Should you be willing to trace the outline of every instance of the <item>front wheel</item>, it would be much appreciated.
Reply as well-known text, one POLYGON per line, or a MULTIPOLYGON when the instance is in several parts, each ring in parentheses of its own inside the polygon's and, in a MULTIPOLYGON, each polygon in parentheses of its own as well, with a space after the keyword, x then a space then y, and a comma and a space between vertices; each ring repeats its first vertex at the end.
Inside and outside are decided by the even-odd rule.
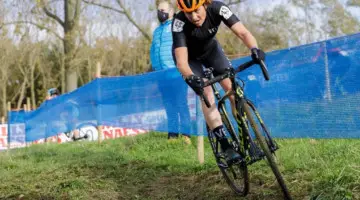
MULTIPOLYGON (((250 123, 252 130, 256 137, 259 144, 263 151, 268 162, 281 188, 285 198, 289 200, 292 199, 286 185, 284 180, 279 170, 275 160, 274 156, 270 150, 269 147, 268 143, 265 138, 262 132, 259 128, 258 124, 254 119, 254 113, 256 117, 256 115, 255 110, 251 109, 248 103, 247 102, 243 104, 243 111, 245 112, 247 119, 250 123)), ((259 122, 263 124, 261 121, 259 122)))

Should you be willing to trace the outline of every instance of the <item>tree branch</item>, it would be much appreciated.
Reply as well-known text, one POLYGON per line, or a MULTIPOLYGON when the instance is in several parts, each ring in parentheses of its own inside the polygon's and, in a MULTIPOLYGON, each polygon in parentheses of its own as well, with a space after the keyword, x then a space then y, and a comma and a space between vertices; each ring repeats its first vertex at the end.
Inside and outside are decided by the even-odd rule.
POLYGON ((89 1, 85 0, 82 0, 83 2, 87 4, 96 6, 104 8, 110 10, 123 14, 125 14, 125 12, 121 10, 117 9, 107 5, 102 4, 89 1))
POLYGON ((151 38, 149 34, 142 28, 138 25, 134 19, 130 14, 129 12, 125 7, 120 0, 117 0, 117 2, 122 10, 114 8, 110 6, 93 2, 94 1, 82 0, 83 2, 88 4, 93 5, 104 8, 105 9, 111 10, 121 14, 124 14, 127 18, 142 34, 148 41, 151 41, 151 38))
POLYGON ((351 0, 347 2, 347 6, 358 7, 360 7, 360 2, 356 0, 351 0))
POLYGON ((21 109, 21 105, 25 95, 25 91, 26 87, 28 80, 27 82, 27 77, 25 76, 22 84, 20 92, 20 96, 17 103, 17 108, 18 110, 21 109))
POLYGON ((237 4, 245 1, 246 0, 229 0, 229 2, 227 4, 228 6, 237 4))
POLYGON ((121 1, 122 0, 117 0, 117 2, 122 9, 123 9, 124 13, 124 14, 133 25, 139 30, 148 41, 151 41, 151 38, 149 34, 142 28, 138 25, 132 17, 127 9, 126 10, 124 6, 121 1))
POLYGON ((63 28, 65 24, 64 23, 58 16, 49 11, 45 4, 43 0, 41 1, 43 10, 47 16, 53 19, 59 23, 63 28))
POLYGON ((13 94, 15 95, 8 101, 12 102, 16 100, 16 97, 17 99, 21 92, 21 89, 20 91, 21 86, 19 87, 13 91, 17 91, 13 94))
POLYGON ((78 20, 80 16, 81 11, 80 13, 81 7, 81 0, 76 0, 76 7, 75 11, 74 16, 75 21, 79 21, 78 20))
POLYGON ((39 28, 40 29, 44 29, 53 34, 58 38, 61 40, 63 40, 63 39, 59 34, 52 30, 52 29, 40 24, 30 21, 12 21, 14 22, 9 22, 1 24, 0 29, 3 26, 7 25, 20 24, 28 24, 33 25, 39 28))

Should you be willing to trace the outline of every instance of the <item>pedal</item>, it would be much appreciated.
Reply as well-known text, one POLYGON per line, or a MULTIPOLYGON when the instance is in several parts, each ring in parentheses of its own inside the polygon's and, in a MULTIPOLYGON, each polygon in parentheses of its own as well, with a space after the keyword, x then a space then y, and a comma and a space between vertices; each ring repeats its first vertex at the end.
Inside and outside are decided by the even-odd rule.
POLYGON ((246 162, 244 158, 243 158, 236 160, 235 160, 231 162, 222 162, 222 160, 226 161, 226 159, 223 153, 219 153, 215 156, 220 160, 220 163, 217 163, 219 167, 224 168, 226 169, 235 164, 235 165, 242 164, 246 164, 246 162))
POLYGON ((216 157, 218 161, 217 163, 218 167, 225 169, 226 169, 230 166, 225 162, 222 161, 226 159, 225 158, 222 154, 223 153, 218 153, 216 156, 216 157))
POLYGON ((233 165, 242 165, 246 164, 246 161, 244 159, 240 159, 235 161, 234 161, 230 163, 226 163, 220 162, 222 163, 217 163, 219 167, 224 168, 222 169, 226 169, 232 166, 233 165))
POLYGON ((231 163, 230 165, 235 165, 233 164, 238 165, 242 165, 246 163, 245 159, 243 158, 236 160, 231 163))
POLYGON ((225 157, 223 153, 217 153, 216 156, 216 158, 221 159, 225 159, 225 157))
POLYGON ((228 165, 224 163, 217 163, 218 167, 225 169, 229 168, 229 165, 228 165))
POLYGON ((261 149, 255 144, 252 144, 250 148, 250 153, 249 153, 251 157, 258 157, 263 158, 265 155, 261 149))

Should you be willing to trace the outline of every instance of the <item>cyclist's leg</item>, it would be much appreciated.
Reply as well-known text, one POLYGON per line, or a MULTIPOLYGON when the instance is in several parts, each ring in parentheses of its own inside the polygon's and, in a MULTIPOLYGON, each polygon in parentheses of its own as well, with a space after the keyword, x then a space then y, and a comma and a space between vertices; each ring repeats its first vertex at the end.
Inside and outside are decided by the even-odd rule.
MULTIPOLYGON (((231 147, 225 133, 226 133, 222 121, 220 114, 216 106, 213 92, 211 86, 207 86, 209 87, 204 88, 204 94, 208 99, 211 106, 210 108, 207 107, 204 101, 201 102, 202 106, 202 110, 204 115, 205 120, 210 129, 215 136, 219 142, 221 146, 221 148, 224 152, 231 147)), ((194 74, 200 77, 205 77, 203 69, 203 63, 197 60, 189 60, 189 64, 194 74)))
MULTIPOLYGON (((228 78, 220 82, 221 85, 224 90, 224 91, 228 92, 226 91, 231 91, 232 89, 232 84, 230 79, 228 78)), ((233 116, 236 117, 236 113, 237 113, 236 109, 235 100, 235 96, 233 95, 232 94, 229 98, 231 103, 231 107, 233 116)))
POLYGON ((220 142, 221 148, 224 152, 231 147, 230 146, 228 139, 226 138, 226 134, 225 129, 222 122, 221 116, 219 112, 215 103, 215 100, 213 92, 211 86, 204 88, 204 94, 208 99, 211 106, 210 108, 207 107, 204 101, 201 102, 202 106, 202 110, 207 124, 212 132, 218 140, 220 142))
POLYGON ((219 112, 215 103, 214 95, 211 87, 206 87, 208 88, 204 88, 204 94, 208 99, 211 106, 209 109, 204 102, 203 100, 202 103, 202 108, 204 115, 206 121, 213 134, 214 134, 218 141, 219 141, 221 149, 225 154, 226 161, 229 163, 240 160, 241 158, 240 154, 239 154, 233 149, 228 140, 226 136, 226 132, 219 112))
MULTIPOLYGON (((225 55, 219 43, 216 42, 214 47, 210 50, 204 59, 203 59, 205 67, 211 67, 215 70, 213 72, 214 76, 221 75, 219 74, 224 74, 227 68, 232 68, 231 64, 225 55)), ((232 149, 225 135, 225 129, 221 122, 221 125, 213 129, 213 133, 219 137, 223 141, 221 146, 226 155, 228 161, 240 159, 242 157, 232 149)), ((220 83, 224 89, 226 91, 230 90, 232 86, 230 79, 225 79, 220 83)), ((234 96, 231 96, 230 99, 232 107, 233 114, 236 113, 234 96)), ((221 116, 215 106, 212 108, 217 111, 215 115, 217 119, 221 121, 221 116)), ((210 87, 211 92, 211 96, 212 104, 214 101, 214 96, 210 87)), ((206 108, 205 104, 202 109, 206 108)), ((211 125, 210 128, 214 128, 211 125)))
MULTIPOLYGON (((231 63, 229 59, 226 56, 222 48, 218 42, 217 42, 215 47, 211 52, 206 60, 206 66, 211 67, 214 69, 214 76, 224 74, 227 68, 233 68, 231 63)), ((232 85, 231 80, 228 78, 220 82, 220 83, 225 92, 232 90, 232 85)), ((233 94, 232 96, 230 96, 231 105, 233 116, 236 117, 236 113, 235 98, 233 94)))

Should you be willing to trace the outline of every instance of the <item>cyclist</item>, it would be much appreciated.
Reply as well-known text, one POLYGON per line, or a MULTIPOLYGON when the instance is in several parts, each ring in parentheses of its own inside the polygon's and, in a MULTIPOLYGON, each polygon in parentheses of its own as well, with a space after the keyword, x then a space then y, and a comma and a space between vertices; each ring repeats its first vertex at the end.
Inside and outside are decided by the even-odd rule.
POLYGON ((60 93, 58 89, 56 88, 50 88, 49 90, 48 88, 46 100, 50 100, 58 96, 59 94, 60 96, 60 93))
MULTIPOLYGON (((212 67, 215 76, 224 73, 226 69, 232 67, 230 62, 223 51, 215 36, 221 23, 222 22, 232 30, 243 42, 250 50, 252 59, 257 63, 265 59, 265 53, 258 48, 256 39, 245 27, 240 21, 224 3, 210 0, 176 0, 178 8, 181 10, 175 17, 172 24, 173 44, 173 50, 174 56, 178 69, 183 76, 187 84, 194 90, 196 94, 200 95, 204 94, 208 99, 211 105, 209 109, 202 101, 202 109, 207 124, 221 145, 221 149, 225 154, 226 162, 233 162, 242 158, 236 151, 232 149, 230 144, 226 137, 221 117, 216 107, 213 93, 211 87, 203 88, 204 82, 204 76, 203 67, 208 68, 212 67)), ((232 85, 230 79, 225 79, 219 83, 225 91, 231 90, 232 85)), ((233 113, 235 113, 235 102, 234 97, 230 97, 233 113)))
MULTIPOLYGON (((51 88, 47 90, 46 97, 45 101, 39 106, 44 106, 49 104, 49 102, 59 96, 60 94, 59 90, 56 88, 51 88)), ((47 142, 51 141, 52 138, 51 137, 47 137, 46 133, 45 135, 45 141, 47 142)))
POLYGON ((71 100, 67 100, 63 105, 62 112, 61 110, 60 116, 62 120, 66 122, 66 126, 68 130, 65 134, 67 136, 74 140, 79 139, 80 137, 80 133, 78 129, 76 129, 76 126, 79 120, 78 119, 80 114, 79 111, 79 104, 75 101, 71 100))

